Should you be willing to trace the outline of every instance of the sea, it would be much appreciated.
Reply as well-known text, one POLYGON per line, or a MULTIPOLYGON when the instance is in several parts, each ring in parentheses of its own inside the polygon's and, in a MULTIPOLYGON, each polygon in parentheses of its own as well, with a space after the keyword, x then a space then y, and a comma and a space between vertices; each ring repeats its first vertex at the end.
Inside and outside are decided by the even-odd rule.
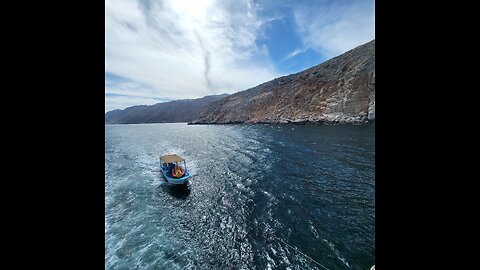
POLYGON ((105 125, 105 269, 370 269, 375 263, 375 124, 349 125, 292 125, 288 124, 226 125, 188 125, 184 123, 160 123, 156 124, 105 125), (187 186, 179 187, 171 186, 161 177, 159 155, 176 153, 186 160, 186 167, 193 176, 187 186))

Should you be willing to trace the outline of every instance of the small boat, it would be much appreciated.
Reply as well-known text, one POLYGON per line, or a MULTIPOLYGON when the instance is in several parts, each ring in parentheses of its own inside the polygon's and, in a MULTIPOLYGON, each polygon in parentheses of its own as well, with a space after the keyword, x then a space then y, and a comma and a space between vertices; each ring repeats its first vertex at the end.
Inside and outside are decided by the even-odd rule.
POLYGON ((160 156, 160 170, 168 183, 175 185, 183 185, 188 183, 188 179, 192 177, 187 169, 185 159, 175 154, 167 155, 160 156), (183 168, 180 163, 183 161, 183 168))

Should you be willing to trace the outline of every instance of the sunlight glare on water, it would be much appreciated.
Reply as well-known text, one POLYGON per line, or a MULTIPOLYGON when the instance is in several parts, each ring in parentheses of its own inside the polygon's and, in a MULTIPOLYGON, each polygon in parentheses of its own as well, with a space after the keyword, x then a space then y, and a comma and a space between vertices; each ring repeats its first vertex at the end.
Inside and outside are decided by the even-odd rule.
POLYGON ((375 263, 375 125, 195 125, 178 124, 105 125, 105 269, 112 269, 323 269, 277 239, 282 239, 330 269, 369 269, 375 263), (186 159, 188 168, 193 175, 189 188, 175 188, 165 184, 159 173, 159 155, 173 152, 186 159))

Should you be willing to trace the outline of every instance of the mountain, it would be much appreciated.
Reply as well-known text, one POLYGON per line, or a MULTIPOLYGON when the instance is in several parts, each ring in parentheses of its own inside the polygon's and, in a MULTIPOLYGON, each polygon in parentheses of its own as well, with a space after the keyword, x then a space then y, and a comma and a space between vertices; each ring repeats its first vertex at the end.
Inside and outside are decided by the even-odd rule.
POLYGON ((375 119, 375 39, 343 54, 318 65, 295 74, 280 77, 252 88, 236 93, 212 103, 205 107, 199 115, 191 124, 253 123, 294 123, 317 122, 350 123, 364 123, 375 119))
POLYGON ((160 123, 183 122, 189 122, 196 118, 203 107, 213 102, 228 96, 228 94, 222 94, 220 95, 211 95, 196 99, 192 99, 178 100, 150 105, 142 105, 129 107, 123 110, 115 110, 105 113, 105 124, 126 124, 149 123, 160 123))

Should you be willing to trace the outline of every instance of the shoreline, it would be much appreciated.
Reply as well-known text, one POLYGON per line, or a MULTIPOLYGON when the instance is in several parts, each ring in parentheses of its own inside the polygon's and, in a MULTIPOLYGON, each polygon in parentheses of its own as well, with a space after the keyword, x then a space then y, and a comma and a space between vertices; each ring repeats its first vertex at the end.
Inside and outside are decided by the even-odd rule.
POLYGON ((285 125, 290 125, 288 124, 295 125, 361 125, 374 124, 376 120, 372 120, 354 121, 308 121, 310 120, 302 121, 293 121, 271 122, 242 122, 238 121, 238 122, 233 121, 227 122, 188 122, 187 125, 264 125, 268 124, 285 125))
POLYGON ((137 123, 105 123, 105 126, 110 125, 131 125, 154 124, 158 124, 181 123, 185 123, 188 125, 271 125, 332 125, 366 125, 375 123, 375 118, 370 120, 362 120, 358 121, 352 120, 353 121, 337 120, 330 121, 328 120, 316 121, 306 120, 292 121, 288 120, 284 121, 275 121, 269 122, 265 121, 255 122, 243 122, 239 121, 219 122, 159 122, 137 123))

